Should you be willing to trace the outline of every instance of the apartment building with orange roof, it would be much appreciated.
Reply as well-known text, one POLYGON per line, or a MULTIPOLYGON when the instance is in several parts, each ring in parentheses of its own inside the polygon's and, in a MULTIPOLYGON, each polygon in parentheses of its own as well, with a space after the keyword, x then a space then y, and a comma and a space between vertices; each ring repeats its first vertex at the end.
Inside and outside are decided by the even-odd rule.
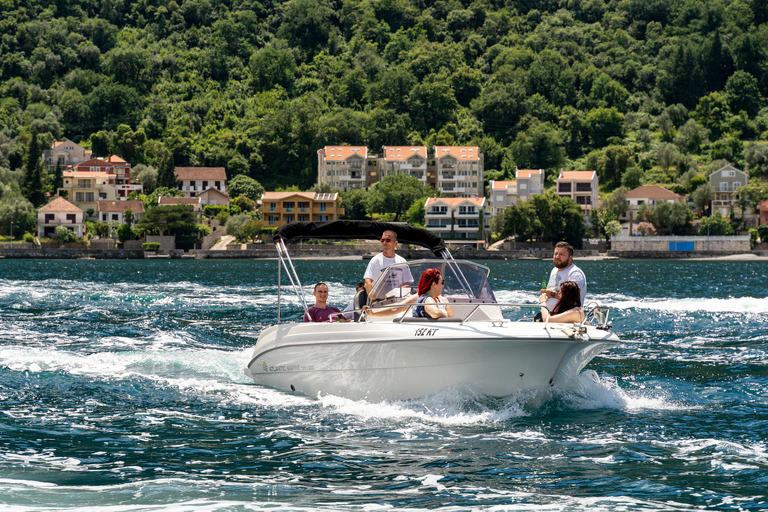
POLYGON ((404 175, 417 178, 422 185, 427 185, 428 172, 427 165, 428 163, 427 146, 382 146, 382 153, 380 158, 381 178, 382 180, 389 176, 400 175, 404 175))
POLYGON ((484 196, 484 168, 483 155, 476 146, 433 146, 434 163, 436 174, 436 188, 446 197, 463 197, 484 196))
POLYGON ((338 193, 292 192, 273 192, 265 191, 262 196, 262 226, 277 227, 296 221, 321 221, 338 220, 340 216, 344 214, 344 209, 341 205, 342 199, 338 193))
POLYGON ((591 216, 592 210, 598 208, 598 179, 596 171, 567 171, 561 170, 559 175, 555 182, 556 190, 558 195, 571 198, 580 206, 585 216, 591 216))
POLYGON ((354 146, 326 146, 317 151, 318 165, 318 184, 328 184, 334 189, 342 190, 361 189, 367 188, 380 180, 377 162, 375 158, 369 158, 368 148, 362 144, 354 146))
POLYGON ((545 173, 543 169, 525 170, 516 169, 516 179, 505 181, 491 180, 489 183, 489 204, 491 215, 494 216, 509 206, 521 201, 528 200, 534 195, 543 193, 545 173))
POLYGON ((485 240, 490 228, 486 197, 474 197, 461 198, 429 197, 425 203, 425 227, 443 238, 473 241, 485 240))

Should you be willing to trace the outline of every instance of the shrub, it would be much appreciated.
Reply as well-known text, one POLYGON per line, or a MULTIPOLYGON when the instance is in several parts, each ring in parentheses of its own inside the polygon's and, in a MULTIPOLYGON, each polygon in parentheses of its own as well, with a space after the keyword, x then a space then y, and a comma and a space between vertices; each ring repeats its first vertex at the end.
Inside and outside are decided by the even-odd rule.
POLYGON ((118 240, 121 242, 125 242, 133 239, 134 234, 132 229, 126 224, 121 224, 117 230, 118 240))
POLYGON ((60 225, 56 227, 57 241, 63 244, 66 243, 71 243, 77 241, 77 238, 74 232, 68 228, 60 225))
POLYGON ((768 224, 763 224, 759 226, 758 225, 757 231, 762 243, 768 243, 768 224))
POLYGON ((204 208, 204 215, 210 218, 216 217, 220 214, 228 211, 227 207, 223 205, 206 205, 204 208))
POLYGON ((35 243, 35 236, 32 234, 28 232, 26 232, 25 234, 24 232, 23 238, 22 238, 24 242, 33 243, 35 243))
POLYGON ((154 242, 152 243, 143 243, 141 248, 145 251, 151 251, 156 252, 158 251, 160 247, 160 243, 154 242))

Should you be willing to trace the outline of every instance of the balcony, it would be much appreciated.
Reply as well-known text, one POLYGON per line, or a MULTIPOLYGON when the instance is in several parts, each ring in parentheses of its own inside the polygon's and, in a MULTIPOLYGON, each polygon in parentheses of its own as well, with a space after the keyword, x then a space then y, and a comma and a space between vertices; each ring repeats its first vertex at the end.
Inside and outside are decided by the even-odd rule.
POLYGON ((82 221, 78 222, 74 220, 53 219, 53 220, 42 221, 41 224, 48 226, 63 225, 69 225, 82 224, 82 221))

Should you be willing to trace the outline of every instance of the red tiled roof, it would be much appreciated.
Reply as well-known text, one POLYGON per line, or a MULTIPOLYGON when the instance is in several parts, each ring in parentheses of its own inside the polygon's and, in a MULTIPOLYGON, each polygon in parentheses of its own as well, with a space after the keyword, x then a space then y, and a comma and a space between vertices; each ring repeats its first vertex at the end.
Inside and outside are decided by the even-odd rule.
POLYGON ((368 148, 363 145, 358 145, 356 146, 327 146, 324 148, 326 161, 345 161, 350 157, 355 155, 363 158, 367 158, 368 148))
POLYGON ((138 200, 131 200, 121 201, 98 201, 97 206, 97 212, 123 212, 128 209, 135 213, 144 213, 144 206, 142 201, 138 200))
POLYGON ((167 205, 176 204, 200 204, 201 200, 199 196, 197 197, 178 197, 162 196, 158 198, 158 204, 163 204, 167 205))
POLYGON ((36 211, 40 212, 73 212, 71 213, 83 212, 83 210, 66 199, 60 196, 55 199, 49 203, 41 207, 36 211))
POLYGON ((425 209, 428 205, 432 205, 439 202, 442 202, 451 206, 455 207, 465 202, 470 202, 479 207, 483 207, 485 202, 485 197, 473 197, 457 198, 435 197, 428 197, 425 205, 425 209))
POLYGON ((479 161, 479 148, 475 146, 434 146, 434 152, 435 158, 440 159, 448 155, 450 155, 460 161, 479 161))
POLYGON ((561 171, 560 175, 557 179, 574 180, 592 180, 596 174, 596 171, 561 171))
POLYGON ((175 167, 175 174, 179 180, 213 180, 226 181, 226 172, 224 167, 175 167))
POLYGON ((517 183, 515 179, 510 181, 493 181, 493 188, 496 189, 505 189, 507 188, 516 186, 517 183))
POLYGON ((543 174, 543 169, 534 169, 532 170, 518 170, 516 171, 518 179, 519 178, 527 178, 531 176, 532 175, 538 175, 543 174))
POLYGON ((427 160, 427 150, 426 146, 384 146, 383 149, 386 160, 403 161, 415 155, 417 155, 427 160))
POLYGON ((628 199, 630 198, 667 199, 679 200, 683 197, 663 187, 656 185, 652 185, 648 186, 641 186, 631 190, 624 196, 628 199))

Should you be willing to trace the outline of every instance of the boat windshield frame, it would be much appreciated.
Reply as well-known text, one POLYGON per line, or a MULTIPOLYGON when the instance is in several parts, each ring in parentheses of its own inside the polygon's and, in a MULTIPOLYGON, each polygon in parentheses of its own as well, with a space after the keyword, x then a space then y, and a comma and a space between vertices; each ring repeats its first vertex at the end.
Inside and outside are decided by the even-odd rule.
POLYGON ((421 259, 390 265, 384 270, 379 278, 374 282, 369 295, 372 301, 392 298, 401 299, 416 293, 420 276, 426 270, 435 268, 439 270, 445 283, 443 291, 443 296, 462 297, 487 303, 496 303, 497 301, 488 279, 491 270, 487 267, 467 260, 449 260, 421 259))

